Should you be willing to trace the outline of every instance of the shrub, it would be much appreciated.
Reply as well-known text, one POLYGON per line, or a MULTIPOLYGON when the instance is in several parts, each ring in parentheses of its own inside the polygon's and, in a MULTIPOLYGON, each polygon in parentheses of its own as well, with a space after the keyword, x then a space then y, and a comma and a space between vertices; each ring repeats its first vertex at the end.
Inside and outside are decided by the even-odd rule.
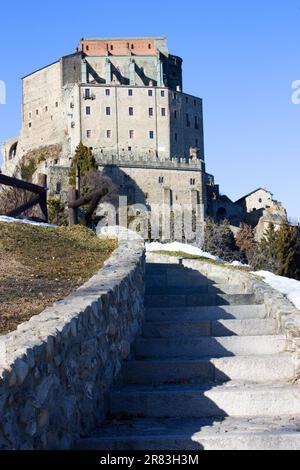
POLYGON ((222 221, 220 224, 215 223, 211 218, 206 224, 204 236, 204 249, 208 252, 225 260, 226 261, 231 262, 235 260, 241 260, 241 255, 236 244, 235 240, 234 235, 227 220, 222 221))

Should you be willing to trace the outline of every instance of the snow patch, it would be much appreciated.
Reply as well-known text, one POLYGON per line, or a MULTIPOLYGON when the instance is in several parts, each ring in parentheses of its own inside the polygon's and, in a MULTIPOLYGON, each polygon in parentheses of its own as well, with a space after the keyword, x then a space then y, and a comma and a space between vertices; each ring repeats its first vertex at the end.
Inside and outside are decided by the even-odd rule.
POLYGON ((222 262, 220 258, 215 256, 200 249, 191 245, 178 242, 166 243, 154 242, 146 243, 146 251, 150 253, 155 251, 178 252, 182 252, 187 254, 192 255, 198 256, 210 259, 215 261, 222 262))
POLYGON ((13 223, 20 223, 33 225, 37 226, 50 227, 55 227, 55 225, 31 221, 27 219, 18 219, 10 217, 4 216, 0 216, 0 222, 13 223))
POLYGON ((300 281, 276 275, 267 271, 258 271, 252 273, 263 278, 265 282, 269 285, 274 289, 278 291, 287 297, 296 307, 296 308, 300 310, 300 281))

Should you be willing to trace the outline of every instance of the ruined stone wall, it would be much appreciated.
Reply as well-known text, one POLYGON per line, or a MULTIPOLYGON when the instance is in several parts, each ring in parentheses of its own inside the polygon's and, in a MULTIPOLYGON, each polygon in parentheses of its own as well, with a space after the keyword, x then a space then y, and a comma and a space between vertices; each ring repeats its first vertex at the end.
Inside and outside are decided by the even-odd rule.
POLYGON ((17 330, 5 336, 0 336, 0 449, 69 449, 79 436, 88 434, 103 421, 106 413, 106 396, 113 383, 117 378, 121 369, 122 361, 129 357, 131 344, 140 332, 143 317, 144 277, 144 245, 141 239, 129 240, 126 231, 120 238, 118 248, 100 271, 83 286, 64 300, 57 303, 29 321, 19 326, 17 330))

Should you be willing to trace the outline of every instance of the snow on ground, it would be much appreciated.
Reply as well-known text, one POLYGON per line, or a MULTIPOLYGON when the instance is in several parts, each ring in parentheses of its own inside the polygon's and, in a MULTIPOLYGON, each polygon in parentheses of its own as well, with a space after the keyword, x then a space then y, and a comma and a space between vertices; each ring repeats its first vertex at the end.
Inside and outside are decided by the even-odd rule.
POLYGON ((40 226, 54 227, 54 225, 43 223, 31 221, 27 219, 18 219, 10 217, 4 216, 0 216, 0 222, 15 223, 20 223, 33 225, 40 226))
POLYGON ((273 288, 278 291, 284 295, 300 310, 300 281, 279 276, 269 272, 265 271, 260 271, 252 273, 259 276, 263 278, 264 282, 265 282, 273 288))
POLYGON ((182 252, 190 255, 194 255, 203 257, 217 261, 222 261, 221 259, 206 252, 198 248, 191 245, 178 242, 166 243, 152 242, 150 243, 146 243, 146 251, 149 252, 159 251, 176 252, 182 252))

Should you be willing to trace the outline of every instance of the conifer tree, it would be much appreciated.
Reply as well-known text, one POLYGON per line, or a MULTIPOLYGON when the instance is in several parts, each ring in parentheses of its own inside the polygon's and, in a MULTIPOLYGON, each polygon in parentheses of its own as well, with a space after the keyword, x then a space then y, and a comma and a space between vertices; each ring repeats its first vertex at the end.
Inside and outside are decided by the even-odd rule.
POLYGON ((277 233, 277 257, 278 265, 277 272, 280 276, 291 277, 296 277, 298 268, 297 263, 297 256, 299 248, 299 244, 296 227, 291 226, 288 221, 284 221, 281 226, 277 233))
MULTIPOLYGON (((79 164, 81 178, 82 178, 92 171, 97 169, 96 162, 91 150, 80 142, 76 149, 75 154, 73 158, 69 174, 69 183, 71 187, 75 188, 76 182, 76 169, 79 164)), ((92 188, 82 186, 81 191, 83 195, 90 191, 92 188)))

